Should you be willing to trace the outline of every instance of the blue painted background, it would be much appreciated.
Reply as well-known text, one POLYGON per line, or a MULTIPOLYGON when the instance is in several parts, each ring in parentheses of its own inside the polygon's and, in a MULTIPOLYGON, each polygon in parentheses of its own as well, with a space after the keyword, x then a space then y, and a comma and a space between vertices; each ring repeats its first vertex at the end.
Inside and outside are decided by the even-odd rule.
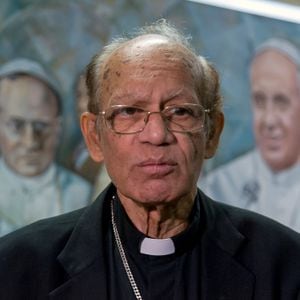
POLYGON ((289 38, 300 47, 300 25, 246 14, 186 1, 167 0, 163 1, 157 0, 148 1, 134 0, 83 0, 0 0, 0 64, 13 57, 22 56, 37 59, 49 66, 56 76, 61 84, 61 90, 64 100, 64 136, 58 156, 58 160, 64 163, 71 150, 81 137, 74 107, 74 93, 73 89, 75 80, 93 54, 97 51, 114 36, 129 31, 133 28, 150 22, 161 17, 165 17, 177 25, 186 33, 192 35, 192 43, 198 52, 213 62, 221 74, 222 87, 226 124, 219 150, 215 158, 207 163, 207 171, 232 159, 253 147, 253 138, 251 124, 251 113, 249 100, 248 65, 254 48, 264 40, 272 36, 289 38))

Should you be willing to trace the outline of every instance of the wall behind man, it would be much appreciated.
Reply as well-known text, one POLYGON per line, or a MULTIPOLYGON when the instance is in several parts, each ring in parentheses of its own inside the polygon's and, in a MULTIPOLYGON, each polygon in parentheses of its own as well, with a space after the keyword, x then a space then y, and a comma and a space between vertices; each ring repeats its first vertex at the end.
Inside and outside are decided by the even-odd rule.
POLYGON ((36 59, 47 65, 57 78, 60 83, 64 102, 64 128, 62 141, 58 157, 59 162, 65 163, 70 153, 81 137, 74 104, 74 82, 92 56, 96 52, 114 36, 129 31, 133 28, 150 22, 161 17, 165 17, 175 23, 185 32, 191 34, 193 44, 198 52, 214 62, 221 75, 223 92, 225 105, 226 125, 219 150, 215 159, 206 165, 209 170, 245 152, 253 147, 248 79, 248 65, 254 48, 264 40, 272 36, 292 37, 295 43, 300 45, 300 30, 299 25, 237 12, 182 0, 155 0, 149 1, 131 0, 0 0, 0 64, 14 57, 23 56, 36 59))
POLYGON ((189 22, 194 39, 194 44, 197 49, 215 64, 221 74, 222 88, 224 99, 224 107, 226 122, 220 145, 219 150, 215 158, 206 165, 208 171, 241 155, 254 147, 254 141, 252 127, 252 114, 250 104, 249 69, 249 65, 255 48, 264 41, 272 37, 288 39, 300 48, 300 24, 264 17, 196 3, 191 3, 187 6, 189 18, 189 22))
POLYGON ((64 101, 63 105, 64 111, 64 129, 62 141, 58 156, 58 160, 64 163, 75 145, 81 137, 75 110, 74 99, 74 82, 94 53, 98 51, 114 36, 130 30, 136 27, 165 15, 169 8, 181 1, 172 0, 168 1, 144 1, 106 0, 41 0, 1 0, 0 5, 0 64, 12 58, 21 56, 38 60, 49 67, 59 81, 64 101))

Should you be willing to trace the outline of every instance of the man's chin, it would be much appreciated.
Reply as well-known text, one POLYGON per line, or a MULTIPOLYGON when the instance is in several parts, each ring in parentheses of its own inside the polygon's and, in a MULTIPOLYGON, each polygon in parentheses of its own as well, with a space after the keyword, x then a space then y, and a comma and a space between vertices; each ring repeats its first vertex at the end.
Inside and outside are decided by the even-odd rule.
POLYGON ((272 153, 272 155, 268 154, 269 155, 265 155, 264 159, 269 168, 275 173, 278 172, 285 170, 291 167, 293 165, 287 161, 285 156, 280 153, 272 153))
POLYGON ((44 166, 43 166, 39 164, 23 164, 19 166, 13 168, 14 172, 22 176, 27 177, 32 177, 37 176, 43 173, 45 169, 44 166))

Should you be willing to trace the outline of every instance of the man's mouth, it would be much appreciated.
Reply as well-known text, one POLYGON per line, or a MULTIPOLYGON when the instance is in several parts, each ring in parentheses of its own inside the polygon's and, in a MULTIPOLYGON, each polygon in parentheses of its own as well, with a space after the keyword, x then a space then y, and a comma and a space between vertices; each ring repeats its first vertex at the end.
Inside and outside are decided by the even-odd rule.
POLYGON ((157 160, 149 159, 138 164, 138 167, 145 173, 149 175, 162 176, 164 176, 172 172, 173 172, 176 167, 177 163, 175 161, 171 160, 157 160))

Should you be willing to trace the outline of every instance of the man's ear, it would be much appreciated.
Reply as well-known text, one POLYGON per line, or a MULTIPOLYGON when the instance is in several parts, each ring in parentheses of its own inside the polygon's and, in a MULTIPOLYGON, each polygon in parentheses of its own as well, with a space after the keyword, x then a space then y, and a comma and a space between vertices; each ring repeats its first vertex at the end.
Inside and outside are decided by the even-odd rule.
POLYGON ((208 159, 214 156, 218 146, 220 137, 224 126, 224 114, 221 112, 216 112, 211 118, 210 123, 209 130, 207 134, 207 138, 205 152, 205 158, 208 159))
POLYGON ((81 115, 80 120, 81 130, 85 140, 86 145, 93 160, 97 162, 102 162, 103 160, 103 155, 100 140, 100 136, 97 129, 97 117, 94 113, 86 112, 81 115))

